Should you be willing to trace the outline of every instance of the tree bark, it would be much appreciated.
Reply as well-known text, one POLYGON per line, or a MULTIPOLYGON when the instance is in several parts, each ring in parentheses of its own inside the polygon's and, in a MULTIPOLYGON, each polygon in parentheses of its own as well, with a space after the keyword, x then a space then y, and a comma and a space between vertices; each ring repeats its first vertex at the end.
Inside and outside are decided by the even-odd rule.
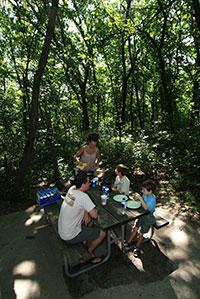
POLYGON ((191 117, 191 122, 192 126, 196 120, 199 121, 200 101, 200 81, 199 77, 200 71, 200 43, 199 39, 200 29, 200 4, 199 0, 192 0, 192 17, 193 23, 192 21, 193 29, 193 34, 195 47, 196 53, 196 72, 194 77, 193 88, 193 103, 191 117))
POLYGON ((40 86, 42 81, 42 77, 47 63, 50 46, 52 39, 54 31, 59 0, 52 0, 52 5, 50 9, 49 18, 44 43, 37 70, 34 76, 33 88, 32 93, 32 97, 30 113, 30 124, 26 142, 23 153, 21 161, 17 172, 14 185, 15 197, 16 200, 21 198, 21 194, 23 189, 23 185, 26 174, 29 167, 33 152, 34 143, 36 138, 37 127, 38 117, 38 102, 40 91, 40 86))
POLYGON ((122 125, 125 125, 125 119, 126 107, 127 89, 127 75, 126 66, 125 49, 125 42, 123 36, 122 39, 122 104, 121 117, 122 125))

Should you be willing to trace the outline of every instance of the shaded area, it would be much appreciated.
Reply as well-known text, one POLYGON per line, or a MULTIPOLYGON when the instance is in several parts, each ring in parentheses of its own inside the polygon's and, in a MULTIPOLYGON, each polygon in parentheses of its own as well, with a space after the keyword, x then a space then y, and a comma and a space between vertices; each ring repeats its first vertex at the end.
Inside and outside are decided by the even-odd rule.
MULTIPOLYGON (((63 278, 62 269, 63 260, 60 247, 52 228, 45 225, 44 220, 43 213, 33 206, 26 211, 15 213, 0 217, 1 234, 0 235, 0 279, 2 298, 11 299, 15 298, 22 299, 51 299, 79 298, 83 296, 88 299, 93 298, 146 298, 172 298, 195 299, 199 298, 199 275, 200 271, 199 256, 200 232, 199 228, 195 230, 175 215, 171 214, 171 224, 161 230, 158 230, 154 236, 161 250, 157 247, 156 243, 147 243, 143 244, 142 250, 140 258, 134 258, 131 254, 123 255, 116 246, 112 245, 112 254, 111 258, 107 263, 88 273, 82 275, 75 279, 63 278)), ((163 215, 169 214, 169 210, 167 209, 162 209, 163 215)))
POLYGON ((45 225, 42 211, 32 207, 29 211, 10 214, 0 218, 1 233, 0 238, 0 277, 2 298, 9 299, 28 299, 30 298, 35 299, 66 298, 68 294, 63 280, 61 271, 62 259, 59 246, 50 230, 50 227, 45 225))
POLYGON ((94 270, 84 274, 74 279, 69 278, 64 275, 68 290, 73 298, 79 298, 97 289, 108 289, 112 287, 131 284, 136 281, 140 284, 146 284, 160 280, 167 276, 175 270, 175 266, 159 249, 159 248, 150 243, 143 245, 143 251, 140 257, 140 259, 143 265, 143 270, 137 268, 133 262, 137 259, 128 258, 129 253, 127 256, 122 253, 117 246, 113 245, 112 248, 112 252, 110 260, 105 264, 94 270))

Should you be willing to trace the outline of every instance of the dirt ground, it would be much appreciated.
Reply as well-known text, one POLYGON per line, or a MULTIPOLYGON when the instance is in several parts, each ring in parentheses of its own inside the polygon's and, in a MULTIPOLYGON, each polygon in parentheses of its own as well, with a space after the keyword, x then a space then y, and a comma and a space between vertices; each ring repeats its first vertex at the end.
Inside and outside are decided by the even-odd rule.
POLYGON ((158 206, 157 212, 171 222, 168 226, 156 231, 153 242, 144 244, 140 258, 134 258, 130 253, 126 256, 114 245, 112 249, 112 256, 108 262, 90 272, 73 279, 66 278, 63 274, 63 262, 59 244, 50 226, 45 222, 43 210, 38 210, 37 206, 31 206, 25 210, 0 217, 1 234, 0 239, 0 299, 49 299, 82 298, 86 299, 111 298, 160 298, 200 299, 200 226, 187 223, 178 211, 178 207, 166 202, 163 206, 158 206))

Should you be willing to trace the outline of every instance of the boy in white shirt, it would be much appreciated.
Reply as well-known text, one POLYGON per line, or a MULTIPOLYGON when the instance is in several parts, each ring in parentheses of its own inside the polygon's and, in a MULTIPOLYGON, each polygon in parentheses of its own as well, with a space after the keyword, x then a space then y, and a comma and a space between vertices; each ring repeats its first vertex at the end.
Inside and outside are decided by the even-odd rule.
POLYGON ((130 184, 130 180, 128 178, 125 174, 128 168, 124 165, 122 164, 118 164, 115 170, 116 178, 113 186, 113 190, 128 195, 129 193, 130 184))

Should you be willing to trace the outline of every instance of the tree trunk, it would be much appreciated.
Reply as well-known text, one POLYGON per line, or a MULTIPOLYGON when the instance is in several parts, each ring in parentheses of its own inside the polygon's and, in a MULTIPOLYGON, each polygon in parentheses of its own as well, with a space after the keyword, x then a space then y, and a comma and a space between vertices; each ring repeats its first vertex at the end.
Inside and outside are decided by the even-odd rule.
POLYGON ((85 95, 82 95, 81 97, 82 101, 81 106, 82 107, 83 119, 82 130, 85 131, 89 130, 89 120, 88 111, 88 107, 85 95))
POLYGON ((192 21, 193 29, 193 33, 194 41, 196 52, 196 68, 197 70, 194 77, 193 90, 193 103, 191 117, 191 124, 195 124, 195 120, 199 120, 200 100, 200 81, 199 77, 200 69, 200 42, 199 38, 200 30, 200 4, 199 0, 193 0, 192 3, 192 15, 193 23, 192 21))
POLYGON ((140 102, 139 93, 138 88, 136 80, 134 86, 135 86, 136 100, 136 108, 139 121, 140 127, 143 131, 144 128, 144 125, 141 111, 140 102))
POLYGON ((49 149, 49 158, 52 163, 53 171, 53 175, 52 179, 55 183, 59 183, 60 176, 58 164, 56 148, 55 148, 53 132, 54 132, 52 125, 51 118, 51 114, 46 112, 45 111, 46 116, 47 130, 48 134, 47 135, 47 141, 49 149))
POLYGON ((125 118, 126 106, 127 90, 127 79, 126 64, 125 51, 124 47, 125 41, 124 43, 124 38, 122 38, 122 71, 123 69, 122 78, 122 102, 121 119, 123 127, 125 124, 125 118))
POLYGON ((59 0, 52 0, 52 5, 50 10, 48 23, 43 47, 39 62, 38 67, 34 76, 33 88, 32 93, 32 98, 30 114, 30 124, 26 142, 24 149, 23 155, 16 175, 14 187, 15 199, 20 199, 23 188, 23 183, 32 157, 34 142, 35 142, 37 126, 38 118, 38 102, 41 82, 45 67, 47 63, 48 56, 51 42, 54 31, 57 12, 59 0))

